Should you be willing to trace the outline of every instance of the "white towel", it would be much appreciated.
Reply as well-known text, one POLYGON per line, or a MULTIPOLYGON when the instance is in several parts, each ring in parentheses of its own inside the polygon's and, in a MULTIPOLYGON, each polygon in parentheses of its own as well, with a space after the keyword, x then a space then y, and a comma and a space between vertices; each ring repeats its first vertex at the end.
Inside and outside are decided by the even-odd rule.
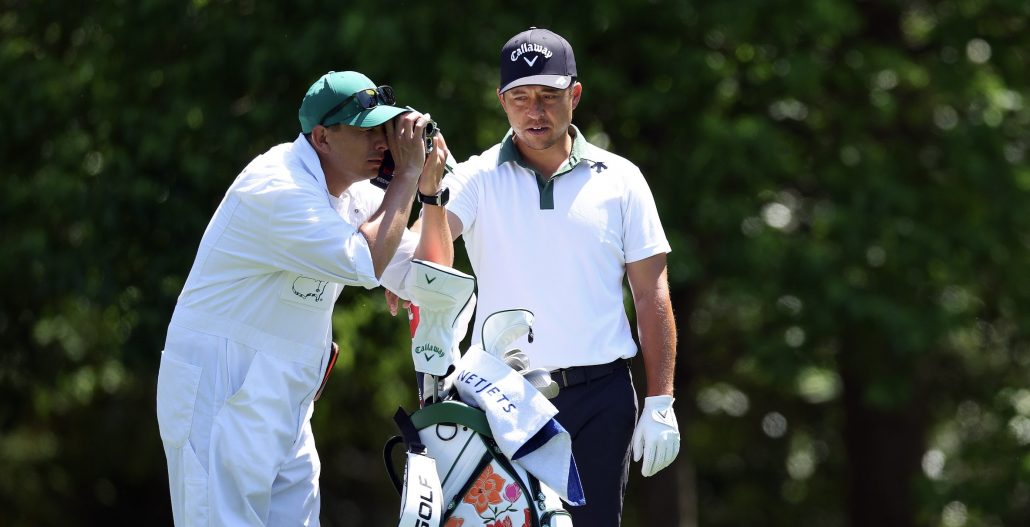
POLYGON ((456 370, 449 378, 463 401, 484 410, 494 438, 502 453, 554 490, 569 504, 582 506, 585 502, 577 468, 572 454, 570 436, 553 417, 557 414, 557 409, 521 375, 499 359, 485 352, 477 346, 472 346, 455 364, 456 370))

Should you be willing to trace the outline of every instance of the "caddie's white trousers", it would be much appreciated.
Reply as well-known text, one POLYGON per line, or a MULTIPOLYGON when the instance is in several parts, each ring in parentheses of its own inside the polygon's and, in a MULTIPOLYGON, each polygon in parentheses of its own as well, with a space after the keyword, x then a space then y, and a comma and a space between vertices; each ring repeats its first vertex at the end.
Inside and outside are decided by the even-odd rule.
POLYGON ((284 354, 260 352, 238 342, 172 325, 161 360, 157 391, 157 416, 167 461, 174 522, 178 527, 211 526, 277 526, 318 525, 320 505, 318 482, 320 464, 311 430, 312 399, 321 377, 318 366, 288 360, 284 354))

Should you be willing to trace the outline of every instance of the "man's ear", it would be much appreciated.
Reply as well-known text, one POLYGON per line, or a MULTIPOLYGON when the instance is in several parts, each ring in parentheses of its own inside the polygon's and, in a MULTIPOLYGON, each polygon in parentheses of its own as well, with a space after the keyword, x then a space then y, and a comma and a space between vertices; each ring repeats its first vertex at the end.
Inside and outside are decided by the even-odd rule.
POLYGON ((581 99, 582 91, 582 85, 580 82, 576 82, 572 88, 572 102, 571 100, 572 109, 575 109, 578 105, 581 99))
POLYGON ((499 88, 496 89, 497 96, 501 105, 503 110, 506 111, 506 102, 504 96, 501 92, 499 88))
POLYGON ((316 125, 310 134, 312 147, 317 151, 323 153, 327 153, 332 149, 328 141, 328 128, 321 125, 316 125))

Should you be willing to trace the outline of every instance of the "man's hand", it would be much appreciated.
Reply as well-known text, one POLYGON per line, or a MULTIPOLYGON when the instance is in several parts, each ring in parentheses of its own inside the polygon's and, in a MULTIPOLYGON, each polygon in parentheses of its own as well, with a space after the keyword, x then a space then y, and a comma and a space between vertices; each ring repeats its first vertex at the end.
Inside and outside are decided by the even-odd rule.
POLYGON ((674 461, 678 454, 680 445, 680 437, 677 421, 672 406, 675 399, 670 395, 647 397, 638 423, 635 429, 632 440, 634 460, 639 461, 643 460, 641 470, 642 476, 649 477, 666 467, 674 461))
POLYGON ((387 304, 391 316, 397 316, 399 305, 405 309, 408 309, 411 304, 410 301, 401 299, 398 295, 388 289, 384 289, 384 294, 387 304))
POLYGON ((425 142, 422 137, 423 131, 431 119, 429 114, 424 114, 414 111, 410 111, 401 114, 385 124, 385 128, 388 147, 395 162, 395 177, 402 174, 407 177, 417 178, 426 162, 425 142))
POLYGON ((425 161, 421 176, 419 180, 419 192, 425 195, 436 195, 441 189, 441 184, 445 171, 445 166, 449 153, 445 141, 441 132, 437 132, 433 140, 434 147, 432 152, 425 161))

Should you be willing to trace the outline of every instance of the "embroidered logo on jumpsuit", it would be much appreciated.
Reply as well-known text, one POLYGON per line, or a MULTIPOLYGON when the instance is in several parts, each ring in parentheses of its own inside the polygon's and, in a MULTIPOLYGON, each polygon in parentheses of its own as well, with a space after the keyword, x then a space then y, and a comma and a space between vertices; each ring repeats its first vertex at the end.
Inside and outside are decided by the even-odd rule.
POLYGON ((327 287, 328 282, 302 276, 298 276, 292 283, 292 293, 299 298, 309 302, 318 303, 323 302, 323 297, 327 287))

